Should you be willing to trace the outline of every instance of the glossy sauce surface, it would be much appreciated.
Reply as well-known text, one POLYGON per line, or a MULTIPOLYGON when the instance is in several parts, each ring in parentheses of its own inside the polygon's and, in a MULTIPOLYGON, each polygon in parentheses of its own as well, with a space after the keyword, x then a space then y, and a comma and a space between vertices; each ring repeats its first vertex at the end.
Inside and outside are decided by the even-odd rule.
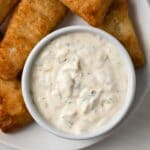
POLYGON ((114 45, 100 37, 100 36, 85 32, 76 32, 74 33, 69 33, 58 37, 49 43, 42 51, 35 62, 32 69, 31 85, 31 89, 34 102, 40 112, 49 123, 55 127, 61 130, 66 132, 75 134, 79 134, 83 132, 90 132, 99 128, 104 125, 108 123, 111 119, 121 108, 125 100, 127 92, 128 82, 128 78, 127 69, 124 60, 119 51, 114 45))

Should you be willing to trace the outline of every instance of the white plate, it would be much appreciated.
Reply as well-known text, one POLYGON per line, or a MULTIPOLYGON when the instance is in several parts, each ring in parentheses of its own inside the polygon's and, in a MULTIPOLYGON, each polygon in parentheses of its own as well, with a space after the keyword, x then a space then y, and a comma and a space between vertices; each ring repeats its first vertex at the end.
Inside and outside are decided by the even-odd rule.
MULTIPOLYGON (((87 147, 105 138, 101 137, 89 140, 79 141, 73 141, 60 138, 53 135, 49 133, 42 129, 34 123, 29 126, 23 129, 18 132, 12 134, 8 134, 0 133, 0 142, 18 149, 26 150, 33 149, 39 150, 44 149, 44 150, 55 149, 68 150, 75 149, 79 149, 87 147)), ((134 104, 133 108, 135 109, 135 106, 139 106, 140 102, 141 104, 150 89, 150 52, 150 10, 147 0, 130 0, 130 13, 134 19, 134 24, 137 30, 146 55, 147 61, 147 65, 142 69, 137 72, 137 90, 134 104)), ((137 140, 137 136, 141 136, 142 132, 141 131, 139 135, 135 133, 143 129, 137 128, 139 113, 135 113, 132 117, 132 121, 126 121, 124 124, 125 129, 121 128, 119 132, 103 142, 94 148, 103 147, 101 148, 108 150, 117 149, 122 149, 123 147, 129 150, 131 145, 137 150, 141 150, 141 143, 137 140), (130 142, 134 142, 133 144, 130 142)), ((62 27, 68 25, 72 25, 79 24, 88 25, 78 17, 72 14, 69 14, 64 21, 59 27, 62 27)), ((141 137, 139 139, 142 143, 148 147, 150 147, 149 138, 150 140, 150 135, 149 131, 143 132, 148 136, 144 136, 148 139, 141 141, 141 137)), ((148 107, 141 109, 148 113, 148 107)), ((149 124, 149 129, 146 123, 145 128, 150 131, 150 126, 149 124)), ((144 122, 143 118, 139 118, 144 122)), ((148 123, 150 124, 150 121, 148 123)), ((150 115, 150 110, 149 113, 150 115)))

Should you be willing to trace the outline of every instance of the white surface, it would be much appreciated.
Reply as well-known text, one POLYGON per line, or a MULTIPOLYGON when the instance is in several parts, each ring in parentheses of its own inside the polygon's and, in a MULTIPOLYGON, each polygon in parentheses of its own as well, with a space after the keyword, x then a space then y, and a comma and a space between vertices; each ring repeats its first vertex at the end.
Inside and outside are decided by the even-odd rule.
POLYGON ((0 145, 0 150, 16 150, 8 146, 1 144, 0 145))
MULTIPOLYGON (((145 97, 145 102, 142 107, 141 107, 126 121, 121 129, 114 135, 110 137, 106 140, 88 149, 98 150, 96 149, 109 150, 132 150, 134 149, 139 150, 143 149, 145 150, 149 150, 150 144, 149 140, 150 138, 150 111, 149 107, 150 105, 149 96, 145 97)), ((95 142, 99 141, 99 138, 91 140, 81 141, 71 141, 59 138, 48 133, 40 128, 36 124, 32 124, 18 132, 8 135, 4 134, 0 134, 0 142, 15 147, 19 149, 24 149, 28 150, 33 149, 39 150, 44 149, 44 150, 53 149, 59 149, 63 150, 77 149, 85 147, 95 143, 95 142)), ((149 43, 150 35, 150 14, 149 7, 146 0, 130 0, 131 14, 135 21, 135 27, 136 27, 142 42, 143 47, 146 53, 147 61, 147 65, 144 69, 137 71, 137 80, 138 82, 137 87, 137 91, 134 106, 138 103, 141 102, 145 95, 150 89, 150 82, 149 78, 150 74, 150 60, 147 58, 150 58, 150 41, 149 43)), ((71 15, 67 17, 70 19, 66 19, 67 24, 77 24, 81 23, 79 18, 71 15)), ((64 21, 64 25, 66 24, 64 21)))

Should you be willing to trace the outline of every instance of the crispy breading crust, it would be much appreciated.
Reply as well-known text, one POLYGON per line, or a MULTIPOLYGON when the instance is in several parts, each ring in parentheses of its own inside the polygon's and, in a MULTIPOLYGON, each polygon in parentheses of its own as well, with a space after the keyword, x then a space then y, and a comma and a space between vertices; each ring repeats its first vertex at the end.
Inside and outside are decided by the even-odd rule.
POLYGON ((0 79, 0 128, 5 132, 11 131, 17 128, 25 125, 31 122, 32 119, 27 110, 24 104, 22 95, 21 90, 21 88, 20 81, 16 79, 12 81, 5 81, 0 79))
POLYGON ((60 0, 60 1, 75 13, 82 17, 83 18, 90 24, 94 26, 98 26, 102 21, 104 16, 105 16, 106 11, 107 13, 108 8, 110 5, 112 1, 113 0, 60 0))
POLYGON ((57 0, 22 0, 19 4, 10 20, 6 33, 1 43, 0 48, 0 78, 1 76, 0 83, 0 128, 5 132, 9 132, 19 127, 21 127, 31 122, 32 119, 27 110, 24 104, 21 90, 21 86, 20 82, 16 77, 23 69, 24 62, 30 52, 36 43, 47 34, 62 20, 66 13, 66 7, 57 0), (11 79, 12 80, 7 81, 2 79, 11 79))
POLYGON ((18 1, 19 0, 0 0, 0 25, 6 17, 10 11, 16 4, 18 1))
POLYGON ((145 61, 144 58, 144 54, 139 45, 139 43, 133 27, 132 22, 128 14, 128 5, 127 0, 114 0, 109 10, 104 19, 103 24, 99 27, 101 28, 115 36, 120 42, 124 45, 132 59, 134 64, 136 68, 142 67, 145 61))
POLYGON ((5 79, 13 79, 19 74, 23 67, 25 60, 30 52, 37 42, 56 27, 56 26, 64 17, 66 13, 66 7, 57 0, 22 0, 19 4, 10 20, 6 33, 1 43, 0 48, 0 78, 5 79))

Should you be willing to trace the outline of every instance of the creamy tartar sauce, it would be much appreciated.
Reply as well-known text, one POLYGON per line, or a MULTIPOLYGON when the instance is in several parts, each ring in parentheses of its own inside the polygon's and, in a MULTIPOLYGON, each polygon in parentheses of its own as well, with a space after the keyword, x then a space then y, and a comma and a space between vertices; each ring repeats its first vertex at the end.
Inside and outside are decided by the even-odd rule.
POLYGON ((99 128, 107 124, 112 118, 121 108, 125 100, 127 92, 128 82, 128 75, 126 66, 124 60, 121 55, 118 49, 114 45, 100 37, 100 36, 85 32, 75 32, 73 33, 69 33, 58 37, 49 43, 42 51, 39 55, 33 66, 32 70, 31 85, 31 90, 34 102, 40 112, 49 123, 53 126, 59 129, 68 133, 79 134, 85 132, 90 132, 99 128))

